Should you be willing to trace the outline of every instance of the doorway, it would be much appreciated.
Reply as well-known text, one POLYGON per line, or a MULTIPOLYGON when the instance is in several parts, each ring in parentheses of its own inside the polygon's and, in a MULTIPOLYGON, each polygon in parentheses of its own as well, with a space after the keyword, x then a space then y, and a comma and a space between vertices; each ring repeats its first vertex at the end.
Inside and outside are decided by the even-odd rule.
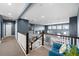
POLYGON ((6 29, 5 30, 6 34, 5 32, 6 36, 11 36, 12 29, 10 28, 12 28, 12 24, 10 23, 6 23, 6 27, 5 25, 6 29))

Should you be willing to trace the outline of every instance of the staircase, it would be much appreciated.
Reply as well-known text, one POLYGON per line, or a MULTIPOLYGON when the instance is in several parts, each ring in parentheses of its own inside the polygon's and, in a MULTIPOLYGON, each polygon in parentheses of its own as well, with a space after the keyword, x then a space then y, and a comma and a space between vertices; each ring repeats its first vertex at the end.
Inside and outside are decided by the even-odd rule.
MULTIPOLYGON (((44 33, 40 33, 42 34, 38 37, 37 36, 32 38, 32 40, 27 42, 28 43, 27 48, 29 48, 25 51, 29 53, 26 54, 29 56, 47 56, 48 55, 48 51, 44 46, 44 33)), ((27 34, 27 36, 28 36, 28 35, 27 34)))

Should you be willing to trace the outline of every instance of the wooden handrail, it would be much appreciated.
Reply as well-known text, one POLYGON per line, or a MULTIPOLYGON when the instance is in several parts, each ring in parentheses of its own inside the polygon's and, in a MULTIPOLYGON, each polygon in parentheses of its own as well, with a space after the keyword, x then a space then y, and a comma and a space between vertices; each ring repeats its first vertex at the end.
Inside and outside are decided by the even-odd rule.
POLYGON ((36 35, 36 39, 34 38, 36 40, 32 41, 31 42, 31 49, 32 51, 32 47, 33 43, 34 43, 41 38, 42 38, 42 45, 44 45, 44 32, 41 32, 43 33, 39 33, 41 34, 40 37, 37 37, 36 35))
POLYGON ((77 43, 77 39, 79 39, 79 37, 72 36, 60 35, 55 34, 43 33, 47 35, 58 36, 63 37, 63 39, 66 38, 69 40, 71 40, 71 44, 76 45, 77 43))
POLYGON ((36 36, 36 40, 33 41, 33 43, 37 41, 38 39, 42 37, 42 35, 39 37, 36 36))
POLYGON ((56 36, 65 37, 74 38, 79 39, 79 37, 72 36, 60 35, 54 34, 44 33, 44 34, 56 36))
POLYGON ((31 43, 31 48, 30 48, 32 51, 32 46, 34 42, 35 42, 41 38, 42 38, 42 45, 44 45, 44 41, 43 43, 44 39, 44 33, 40 33, 42 34, 38 37, 37 36, 32 38, 32 41, 29 41, 29 34, 30 33, 26 33, 26 54, 30 53, 29 52, 29 42, 31 43), (35 40, 34 41, 34 39, 35 39, 35 40))
POLYGON ((26 54, 30 53, 29 52, 29 33, 26 33, 26 54))
POLYGON ((32 38, 36 40, 32 41, 31 42, 31 51, 32 49, 33 42, 34 43, 38 40, 40 40, 38 39, 42 37, 42 36, 41 34, 40 37, 37 37, 37 36, 34 38, 32 38))
POLYGON ((44 45, 44 30, 42 33, 42 45, 44 45))

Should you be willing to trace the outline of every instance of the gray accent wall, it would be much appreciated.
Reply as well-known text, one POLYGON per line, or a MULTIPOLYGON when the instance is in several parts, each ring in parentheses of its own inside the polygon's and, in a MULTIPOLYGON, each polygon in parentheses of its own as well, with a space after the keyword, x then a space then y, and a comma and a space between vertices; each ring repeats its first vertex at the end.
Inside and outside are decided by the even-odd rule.
POLYGON ((3 19, 1 15, 0 16, 0 38, 2 38, 2 31, 3 33, 2 29, 3 23, 3 19))
POLYGON ((11 34, 14 35, 15 35, 15 22, 11 22, 12 24, 12 30, 11 34))
POLYGON ((48 27, 49 26, 45 25, 45 31, 43 32, 47 33, 48 27))
POLYGON ((77 36, 77 16, 73 16, 75 17, 70 17, 69 29, 70 35, 71 36, 77 36))
POLYGON ((18 22, 18 32, 25 34, 26 33, 29 31, 29 24, 28 20, 24 19, 19 19, 18 22))

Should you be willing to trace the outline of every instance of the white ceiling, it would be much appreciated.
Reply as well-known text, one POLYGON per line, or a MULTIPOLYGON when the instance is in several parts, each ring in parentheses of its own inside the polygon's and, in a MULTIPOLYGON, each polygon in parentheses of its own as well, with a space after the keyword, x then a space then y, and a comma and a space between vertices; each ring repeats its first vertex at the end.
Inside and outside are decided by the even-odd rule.
POLYGON ((6 17, 7 18, 14 20, 18 18, 25 8, 25 6, 26 8, 28 4, 22 3, 11 3, 13 4, 9 3, 0 3, 0 15, 2 15, 6 17))
MULTIPOLYGON (((30 23, 39 24, 45 24, 43 25, 49 24, 64 23, 68 23, 69 21, 69 17, 76 16, 77 16, 79 4, 75 3, 38 3, 36 4, 32 4, 32 5, 25 13, 21 18, 28 19, 30 23)), ((10 4, 6 3, 0 3, 0 15, 2 15, 6 17, 7 18, 14 20, 16 20, 21 14, 28 5, 30 3, 14 3, 10 4)))
POLYGON ((43 25, 47 24, 51 24, 62 23, 68 23, 69 21, 69 17, 76 16, 77 16, 79 4, 75 3, 37 3, 39 4, 35 4, 31 7, 30 7, 28 11, 26 11, 26 12, 22 17, 22 18, 27 19, 31 22, 29 23, 40 24, 45 24, 43 25))

